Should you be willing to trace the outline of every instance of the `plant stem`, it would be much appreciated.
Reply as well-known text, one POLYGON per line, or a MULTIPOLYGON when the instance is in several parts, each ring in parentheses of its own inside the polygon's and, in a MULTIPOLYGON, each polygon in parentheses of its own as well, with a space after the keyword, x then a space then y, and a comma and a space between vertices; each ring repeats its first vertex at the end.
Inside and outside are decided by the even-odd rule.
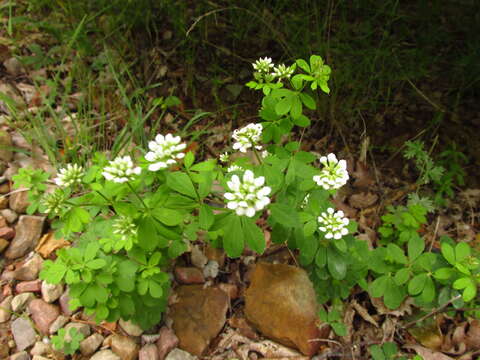
POLYGON ((194 183, 192 179, 190 171, 185 167, 184 167, 186 172, 190 179, 192 183, 195 193, 196 194, 199 205, 203 204, 202 203, 201 198, 197 190, 197 189, 193 183, 194 183))
POLYGON ((263 162, 259 154, 258 153, 258 152, 254 145, 252 143, 252 148, 257 160, 261 166, 263 163, 263 162))
POLYGON ((145 209, 146 209, 148 213, 150 209, 147 206, 144 202, 143 200, 135 190, 132 185, 128 182, 126 182, 127 185, 137 198, 141 203, 145 209))

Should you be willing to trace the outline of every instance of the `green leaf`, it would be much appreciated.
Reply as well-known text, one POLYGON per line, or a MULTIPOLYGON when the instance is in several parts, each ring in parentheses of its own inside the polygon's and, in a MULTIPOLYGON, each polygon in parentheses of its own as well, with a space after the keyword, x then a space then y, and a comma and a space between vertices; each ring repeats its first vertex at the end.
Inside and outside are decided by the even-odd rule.
POLYGON ((395 309, 399 307, 405 298, 406 294, 403 286, 398 286, 392 278, 388 277, 386 281, 386 287, 383 300, 386 306, 391 309, 395 309))
POLYGON ((184 160, 184 164, 185 168, 189 169, 193 163, 195 159, 194 154, 190 151, 185 155, 184 160))
POLYGON ((188 250, 188 247, 186 243, 182 240, 177 240, 172 242, 168 249, 168 254, 169 258, 173 259, 176 258, 184 253, 188 250))
POLYGON ((455 252, 453 247, 449 244, 445 242, 442 242, 441 245, 441 252, 443 256, 447 261, 449 263, 452 265, 455 265, 456 261, 455 260, 455 252))
POLYGON ((292 104, 290 112, 292 119, 295 119, 301 116, 302 112, 302 103, 298 96, 294 96, 293 98, 292 96, 292 104))
POLYGON ((404 251, 397 245, 392 243, 388 243, 387 248, 388 254, 392 257, 394 261, 400 264, 407 264, 408 260, 404 253, 404 251))
POLYGON ((275 203, 270 205, 270 208, 272 219, 286 227, 295 227, 299 225, 298 214, 294 207, 289 206, 285 204, 275 203))
POLYGON ((431 277, 427 276, 427 278, 425 282, 425 285, 421 294, 421 298, 425 303, 429 303, 433 301, 435 298, 436 293, 435 289, 435 285, 431 277))
POLYGON ((242 217, 242 226, 245 238, 246 243, 250 249, 254 251, 259 254, 263 253, 266 245, 264 235, 260 228, 259 228, 251 218, 242 217))
POLYGON ((463 277, 458 279, 453 283, 452 287, 458 290, 463 289, 467 287, 471 284, 472 284, 472 280, 470 278, 466 277, 463 277))
POLYGON ((318 248, 315 258, 315 264, 320 268, 324 267, 326 265, 327 261, 327 248, 324 246, 320 245, 318 248))
POLYGON ((330 325, 338 337, 339 336, 344 336, 347 334, 347 330, 345 324, 338 322, 332 322, 334 323, 330 323, 330 325))
POLYGON ((422 273, 417 275, 411 279, 408 285, 408 290, 409 294, 413 295, 417 295, 421 293, 423 290, 428 277, 426 273, 422 273))
POLYGON ((308 108, 312 110, 315 110, 316 108, 316 103, 315 101, 309 94, 305 93, 300 93, 300 97, 304 105, 308 108))
POLYGON ((423 251, 425 247, 425 245, 424 240, 420 237, 414 237, 409 240, 408 245, 408 256, 411 262, 418 258, 423 251))
POLYGON ((178 211, 171 209, 158 207, 154 209, 153 209, 152 213, 155 218, 164 224, 168 226, 175 226, 183 222, 183 215, 178 211))
POLYGON ((306 223, 305 224, 303 229, 304 231, 304 235, 307 237, 312 236, 315 232, 317 230, 318 226, 317 220, 313 219, 314 220, 311 220, 306 223))
POLYGON ((439 269, 434 272, 434 277, 440 280, 446 280, 450 278, 454 274, 454 270, 451 268, 444 267, 439 269))
POLYGON ((300 90, 302 87, 303 83, 303 79, 301 74, 296 74, 298 75, 294 75, 291 79, 292 84, 294 89, 296 90, 300 90))
POLYGON ((347 263, 346 259, 343 254, 342 254, 335 249, 330 246, 327 249, 327 266, 329 271, 333 278, 337 280, 341 280, 345 278, 347 271, 347 263))
POLYGON ((371 296, 377 298, 381 297, 384 295, 387 288, 387 284, 389 279, 387 275, 382 275, 376 279, 370 284, 369 291, 371 296))
POLYGON ((191 170, 201 172, 206 172, 214 170, 216 164, 216 160, 215 159, 211 159, 194 165, 191 169, 191 170))
POLYGON ((395 283, 399 286, 403 285, 404 284, 409 280, 410 274, 410 270, 407 268, 402 268, 395 274, 394 279, 395 283))
POLYGON ((306 61, 302 59, 297 59, 296 62, 297 65, 306 72, 309 73, 310 73, 310 67, 306 61))
POLYGON ((178 172, 171 172, 173 173, 168 173, 167 178, 167 186, 176 191, 184 195, 191 196, 189 197, 195 198, 196 194, 193 183, 186 173, 178 172))
POLYGON ((93 270, 100 269, 106 265, 107 264, 105 260, 101 259, 93 259, 95 260, 91 260, 86 263, 86 266, 93 270))
POLYGON ((223 245, 226 252, 228 256, 234 258, 238 257, 242 254, 244 247, 244 235, 241 223, 240 217, 233 213, 229 215, 229 219, 224 230, 223 245))
POLYGON ((474 285, 476 284, 471 283, 470 285, 465 288, 462 294, 462 297, 465 302, 468 302, 472 300, 476 297, 477 293, 477 287, 474 285))
POLYGON ((150 280, 149 283, 149 291, 151 296, 155 298, 161 298, 163 295, 163 289, 161 285, 156 282, 152 280, 150 280))
POLYGON ((373 345, 369 347, 369 350, 373 360, 386 360, 382 349, 380 346, 381 345, 373 345))
POLYGON ((46 281, 51 284, 59 284, 62 280, 67 270, 66 265, 62 262, 58 260, 54 262, 50 260, 46 260, 43 265, 43 268, 40 274, 41 279, 46 281))
POLYGON ((295 118, 292 118, 293 123, 298 126, 301 127, 306 127, 310 126, 311 122, 309 118, 306 116, 302 114, 301 115, 295 118))
POLYGON ((151 216, 147 216, 139 220, 138 229, 138 245, 143 249, 147 251, 151 251, 156 248, 157 240, 157 234, 155 221, 151 216))
POLYGON ((277 114, 281 116, 286 114, 291 110, 293 103, 293 97, 291 96, 287 96, 280 100, 275 106, 275 110, 277 114))
POLYGON ((201 229, 207 230, 213 225, 214 221, 214 215, 212 210, 210 206, 206 204, 201 204, 199 211, 199 225, 201 229))
POLYGON ((456 262, 462 262, 463 260, 471 255, 471 251, 470 247, 467 243, 463 242, 461 242, 457 244, 455 248, 455 258, 456 262))

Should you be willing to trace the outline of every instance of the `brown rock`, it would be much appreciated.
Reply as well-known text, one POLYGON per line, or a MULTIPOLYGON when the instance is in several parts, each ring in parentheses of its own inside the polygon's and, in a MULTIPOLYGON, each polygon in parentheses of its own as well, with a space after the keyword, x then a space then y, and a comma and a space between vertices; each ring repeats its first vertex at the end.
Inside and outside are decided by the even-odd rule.
POLYGON ((10 191, 10 186, 8 182, 4 182, 6 183, 0 184, 0 194, 8 194, 10 191))
POLYGON ((234 284, 225 283, 221 283, 217 286, 229 296, 230 300, 233 300, 239 297, 239 291, 238 287, 234 284))
POLYGON ((103 336, 98 333, 95 333, 83 340, 80 344, 80 350, 84 356, 88 356, 94 353, 102 343, 104 339, 103 336))
POLYGON ((1 214, 4 219, 10 224, 14 223, 18 218, 18 214, 14 211, 10 209, 5 209, 4 207, 4 209, 0 211, 1 214))
POLYGON ((369 207, 375 204, 378 199, 378 195, 375 194, 370 192, 360 192, 362 193, 357 193, 350 196, 349 201, 349 203, 352 207, 360 209, 364 209, 369 207))
POLYGON ((176 267, 175 270, 175 277, 178 282, 182 284, 201 284, 205 282, 205 279, 201 270, 197 268, 191 267, 176 267))
POLYGON ((36 339, 36 334, 34 330, 30 321, 22 317, 19 317, 12 322, 11 326, 11 330, 18 350, 21 351, 27 348, 35 343, 36 339))
POLYGON ((16 280, 26 281, 33 280, 37 279, 43 263, 43 260, 40 255, 35 253, 29 258, 15 270, 13 275, 16 280))
POLYGON ((205 256, 209 259, 207 260, 216 261, 219 265, 219 267, 223 267, 225 263, 225 257, 226 257, 225 253, 222 249, 218 249, 208 245, 205 250, 205 256))
POLYGON ((158 354, 159 360, 163 360, 167 356, 170 351, 178 346, 179 340, 173 331, 165 326, 160 329, 159 334, 159 338, 156 343, 158 350, 158 354))
POLYGON ((2 238, 0 238, 0 254, 6 249, 9 244, 10 243, 6 240, 2 238))
POLYGON ((134 340, 129 337, 118 335, 113 335, 111 342, 111 347, 113 352, 119 356, 123 360, 133 360, 137 358, 139 351, 139 347, 134 341, 134 340))
POLYGON ((5 257, 9 259, 14 259, 24 255, 35 248, 41 235, 44 225, 45 217, 35 216, 21 215, 15 229, 16 235, 5 253, 5 257))
POLYGON ((30 204, 28 200, 28 192, 29 191, 24 188, 21 188, 17 189, 10 195, 9 200, 9 207, 16 212, 21 214, 25 213, 27 208, 30 204))
POLYGON ((60 295, 59 302, 60 306, 63 313, 68 316, 72 315, 74 311, 71 310, 69 306, 69 293, 67 289, 61 296, 60 295))
POLYGON ((13 228, 7 227, 1 227, 0 230, 0 238, 6 239, 7 240, 11 240, 15 235, 15 231, 13 228))
POLYGON ((6 197, 0 196, 0 209, 6 209, 8 207, 9 201, 8 197, 6 197))
POLYGON ((41 281, 42 280, 38 279, 37 280, 29 281, 23 281, 17 284, 15 288, 16 293, 29 292, 40 292, 41 290, 41 281))
POLYGON ((6 227, 8 226, 6 218, 1 215, 0 218, 0 228, 6 227))
POLYGON ((140 349, 139 356, 139 360, 157 360, 161 359, 159 358, 157 346, 153 344, 148 344, 144 346, 140 349))
POLYGON ((258 263, 252 275, 251 283, 245 294, 245 314, 248 321, 267 337, 287 346, 294 346, 307 356, 312 356, 318 350, 320 343, 312 340, 322 337, 317 325, 317 307, 316 298, 313 286, 304 270, 296 267, 283 264, 276 264, 258 263))
POLYGON ((50 304, 41 299, 34 299, 29 303, 28 308, 31 314, 31 316, 39 331, 45 335, 49 335, 49 328, 50 326, 60 314, 60 311, 58 306, 50 304))
POLYGON ((11 316, 12 312, 10 311, 12 310, 11 305, 13 299, 13 295, 8 295, 0 304, 0 323, 3 323, 9 320, 11 316))
POLYGON ((7 132, 1 129, 0 134, 0 160, 4 161, 5 162, 9 162, 11 161, 13 157, 12 145, 12 139, 11 135, 7 132))
POLYGON ((173 321, 173 327, 176 335, 179 339, 179 347, 197 356, 201 356, 208 346, 211 340, 218 335, 226 320, 226 313, 228 309, 229 301, 228 296, 220 289, 211 287, 206 289, 201 285, 188 285, 180 286, 176 291, 178 302, 171 306, 171 317, 173 321))

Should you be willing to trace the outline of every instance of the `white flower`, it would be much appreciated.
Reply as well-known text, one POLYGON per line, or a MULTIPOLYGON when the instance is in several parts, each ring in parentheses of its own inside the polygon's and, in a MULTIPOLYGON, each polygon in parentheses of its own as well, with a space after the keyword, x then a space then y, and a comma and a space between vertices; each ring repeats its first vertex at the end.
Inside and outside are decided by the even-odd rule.
POLYGON ((344 217, 343 211, 339 211, 335 212, 333 208, 328 208, 327 212, 323 212, 318 218, 318 222, 320 223, 319 230, 325 233, 325 239, 339 239, 343 236, 348 234, 348 230, 346 227, 349 223, 349 219, 344 217))
POLYGON ((114 160, 109 162, 109 166, 105 167, 102 175, 108 180, 113 181, 119 183, 123 183, 132 180, 135 176, 141 174, 141 168, 136 166, 135 168, 130 156, 125 156, 123 157, 118 157, 114 160))
POLYGON ((81 177, 84 175, 83 168, 77 164, 71 165, 73 164, 69 164, 64 168, 63 168, 58 171, 58 176, 54 179, 55 185, 67 187, 78 183, 81 181, 81 177))
POLYGON ((45 213, 50 214, 56 214, 60 213, 61 207, 62 206, 65 199, 65 195, 63 191, 58 188, 57 188, 51 193, 45 194, 42 200, 42 203, 45 207, 45 213))
POLYGON ((271 58, 265 57, 266 58, 261 58, 255 61, 256 62, 251 64, 256 71, 261 72, 267 73, 271 70, 270 69, 274 67, 274 65, 271 58))
POLYGON ((325 166, 321 171, 320 175, 313 176, 313 180, 320 186, 327 190, 333 189, 337 189, 341 187, 346 184, 349 178, 348 173, 346 169, 347 165, 345 160, 340 160, 340 162, 332 152, 326 156, 322 156, 319 161, 325 166))
POLYGON ((243 169, 243 168, 239 166, 234 164, 229 167, 228 166, 227 172, 242 171, 243 169))
POLYGON ((121 240, 126 240, 130 238, 136 238, 137 234, 137 227, 134 222, 132 218, 123 216, 120 216, 119 218, 115 220, 112 226, 113 228, 113 233, 121 236, 121 240))
POLYGON ((266 150, 264 150, 263 152, 262 150, 261 157, 264 158, 265 158, 271 154, 266 150))
POLYGON ((274 68, 271 76, 278 77, 279 80, 285 78, 290 78, 291 76, 294 72, 294 67, 290 66, 290 68, 283 64, 281 64, 274 68))
POLYGON ((246 170, 241 181, 238 175, 233 175, 230 181, 227 182, 228 187, 231 192, 227 192, 223 195, 227 201, 227 208, 237 211, 236 214, 240 216, 245 215, 248 217, 253 217, 257 211, 264 209, 270 202, 269 195, 271 191, 270 187, 264 186, 265 178, 262 176, 255 179, 252 170, 246 170))
POLYGON ((176 163, 178 159, 182 159, 185 155, 182 151, 186 148, 186 144, 180 143, 182 139, 178 136, 174 137, 171 133, 165 136, 158 134, 154 141, 150 141, 148 145, 150 151, 145 156, 146 160, 153 163, 149 165, 148 169, 151 171, 156 171, 167 168, 168 166, 176 163))
POLYGON ((310 194, 306 194, 306 195, 303 200, 301 205, 300 206, 302 209, 306 207, 308 205, 310 197, 310 194))
POLYGON ((230 155, 226 152, 224 153, 219 156, 220 161, 223 162, 228 162, 230 157, 230 155))
POLYGON ((238 150, 244 154, 250 147, 254 146, 258 150, 262 149, 258 144, 261 138, 263 128, 261 124, 255 124, 251 123, 244 127, 243 128, 234 130, 232 137, 236 141, 233 145, 233 149, 238 150))

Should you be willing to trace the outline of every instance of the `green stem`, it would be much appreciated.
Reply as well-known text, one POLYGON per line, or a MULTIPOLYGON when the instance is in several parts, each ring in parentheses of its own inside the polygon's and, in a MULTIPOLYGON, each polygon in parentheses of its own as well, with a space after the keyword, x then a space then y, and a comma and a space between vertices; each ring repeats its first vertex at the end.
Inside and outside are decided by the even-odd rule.
POLYGON ((145 209, 146 209, 148 213, 150 210, 144 202, 143 200, 135 190, 132 185, 128 182, 126 182, 127 185, 137 198, 141 203, 145 209))
POLYGON ((195 186, 193 181, 191 175, 190 171, 185 167, 184 167, 186 172, 190 179, 193 185, 194 190, 197 197, 197 199, 200 206, 203 203, 199 194, 196 187, 195 186))
POLYGON ((257 149, 256 149, 254 144, 252 142, 252 148, 257 160, 261 166, 263 163, 263 162, 259 154, 258 153, 257 149))

